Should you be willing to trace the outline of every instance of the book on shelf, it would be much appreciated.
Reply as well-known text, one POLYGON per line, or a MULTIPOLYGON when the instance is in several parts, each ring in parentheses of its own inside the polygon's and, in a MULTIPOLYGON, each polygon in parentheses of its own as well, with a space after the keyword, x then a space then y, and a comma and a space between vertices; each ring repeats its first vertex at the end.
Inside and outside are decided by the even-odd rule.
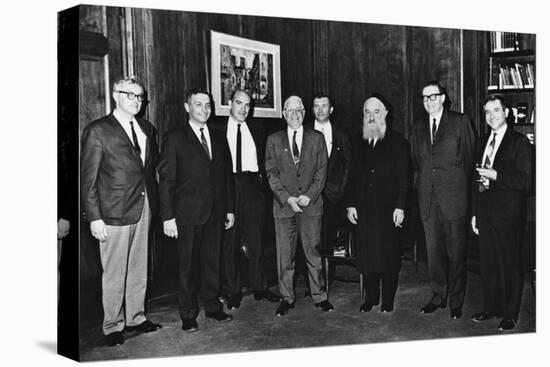
POLYGON ((495 32, 490 32, 490 46, 492 52, 503 52, 514 51, 519 50, 519 41, 517 33, 509 32, 502 32, 499 31, 495 32))

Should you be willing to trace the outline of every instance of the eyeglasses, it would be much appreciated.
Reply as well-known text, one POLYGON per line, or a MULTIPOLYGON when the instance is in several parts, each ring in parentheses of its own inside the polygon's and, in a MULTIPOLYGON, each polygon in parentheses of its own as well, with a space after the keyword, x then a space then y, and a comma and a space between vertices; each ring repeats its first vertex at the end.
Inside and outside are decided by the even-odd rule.
POLYGON ((435 101, 437 96, 443 95, 441 94, 443 93, 436 93, 427 96, 425 95, 421 96, 423 97, 423 101, 426 102, 427 102, 429 98, 430 101, 435 101))
POLYGON ((145 100, 145 94, 136 94, 132 92, 125 91, 121 91, 115 91, 118 93, 122 93, 127 95, 128 99, 133 100, 137 98, 138 101, 141 102, 145 100))
POLYGON ((303 107, 302 109, 284 109, 284 112, 290 115, 293 114, 300 114, 304 111, 303 107))

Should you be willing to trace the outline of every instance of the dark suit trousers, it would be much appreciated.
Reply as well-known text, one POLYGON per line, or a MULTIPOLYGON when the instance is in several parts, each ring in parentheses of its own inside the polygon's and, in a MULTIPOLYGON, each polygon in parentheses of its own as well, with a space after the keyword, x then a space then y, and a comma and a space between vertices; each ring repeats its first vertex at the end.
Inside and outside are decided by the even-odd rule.
POLYGON ((178 240, 177 238, 179 269, 179 288, 178 293, 179 311, 182 321, 195 319, 199 312, 199 299, 203 305, 206 312, 211 313, 222 309, 222 304, 218 301, 221 236, 223 229, 223 218, 211 216, 204 225, 188 226, 178 225, 178 240))
POLYGON ((398 283, 399 273, 398 271, 387 271, 382 273, 371 271, 367 271, 365 278, 365 301, 374 305, 378 305, 380 298, 380 282, 382 282, 382 305, 389 307, 393 307, 396 292, 398 283))
POLYGON ((481 277, 484 293, 484 311, 493 314, 502 314, 504 318, 511 318, 517 321, 520 309, 523 286, 523 278, 521 264, 521 232, 497 230, 482 218, 477 218, 477 224, 479 231, 479 242, 481 277))
POLYGON ((447 219, 442 211, 435 191, 433 191, 429 214, 427 219, 423 221, 426 240, 428 268, 431 287, 433 294, 431 301, 436 304, 447 304, 447 295, 451 308, 461 308, 463 304, 465 292, 467 275, 466 268, 466 217, 462 217, 455 220, 451 220, 447 219))
POLYGON ((244 255, 248 258, 250 284, 253 291, 264 291, 267 287, 264 270, 262 241, 265 217, 265 201, 264 186, 259 174, 255 173, 234 174, 235 179, 236 199, 235 225, 229 230, 225 232, 222 262, 223 280, 228 292, 234 294, 241 292, 242 281, 241 276, 245 269, 239 269, 239 256, 244 256, 241 249, 242 245, 247 249, 244 255))
POLYGON ((328 200, 323 193, 323 216, 322 221, 321 244, 321 254, 332 253, 332 249, 335 245, 337 241, 337 231, 338 231, 343 208, 339 202, 335 204, 328 200))

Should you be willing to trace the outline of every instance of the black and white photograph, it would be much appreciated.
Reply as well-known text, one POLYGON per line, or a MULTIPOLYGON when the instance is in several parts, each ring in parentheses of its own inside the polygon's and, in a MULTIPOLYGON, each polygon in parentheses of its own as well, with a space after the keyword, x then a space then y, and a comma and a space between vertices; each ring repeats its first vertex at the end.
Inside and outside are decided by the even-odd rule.
POLYGON ((544 258, 545 228, 544 180, 545 96, 544 22, 538 4, 507 1, 491 4, 418 2, 297 4, 293 2, 260 3, 244 0, 240 3, 96 2, 87 5, 63 1, 42 10, 48 41, 18 42, 46 61, 35 86, 19 80, 13 90, 28 102, 14 108, 21 113, 40 110, 27 104, 32 98, 47 106, 38 128, 7 135, 7 139, 32 134, 31 153, 20 155, 17 172, 28 171, 17 190, 33 192, 18 202, 42 203, 36 215, 24 216, 22 207, 15 209, 23 228, 13 226, 19 259, 33 258, 10 266, 5 279, 15 279, 12 267, 30 272, 8 290, 8 324, 28 315, 27 327, 7 326, 12 341, 31 339, 32 349, 9 348, 9 360, 32 358, 53 365, 71 362, 259 365, 368 363, 540 365, 546 342, 544 258), (31 251, 49 241, 52 220, 35 229, 32 221, 50 218, 56 213, 58 245, 31 251), (515 18, 534 13, 532 21, 515 18))

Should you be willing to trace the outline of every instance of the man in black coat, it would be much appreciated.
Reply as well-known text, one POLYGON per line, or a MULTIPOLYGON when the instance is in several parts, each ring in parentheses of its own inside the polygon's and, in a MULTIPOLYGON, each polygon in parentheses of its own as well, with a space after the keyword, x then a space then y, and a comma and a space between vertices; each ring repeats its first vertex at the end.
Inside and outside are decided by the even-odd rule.
POLYGON ((531 147, 527 138, 506 125, 506 118, 509 111, 501 96, 488 96, 484 104, 486 122, 491 129, 489 136, 480 146, 477 157, 482 166, 477 171, 478 182, 474 182, 472 200, 473 215, 471 222, 473 231, 479 235, 479 249, 481 276, 484 293, 484 306, 482 311, 472 316, 473 322, 482 322, 498 317, 502 317, 498 330, 512 330, 517 323, 520 308, 523 285, 523 275, 521 267, 521 238, 525 223, 525 199, 531 183, 532 167, 531 147))
POLYGON ((387 128, 386 119, 389 105, 381 95, 375 94, 364 102, 363 134, 352 141, 352 151, 349 182, 346 191, 346 207, 349 221, 355 225, 355 235, 357 266, 359 272, 365 276, 366 298, 360 308, 360 312, 369 312, 380 301, 380 279, 382 282, 382 312, 393 312, 394 299, 397 288, 400 265, 400 248, 398 238, 398 228, 402 227, 408 185, 407 178, 409 155, 407 142, 401 135, 387 128))
POLYGON ((227 139, 231 154, 233 175, 235 183, 235 225, 225 232, 222 255, 222 277, 227 293, 227 308, 231 310, 239 308, 242 296, 242 277, 245 269, 239 268, 239 256, 247 256, 248 270, 250 284, 255 300, 265 299, 271 302, 278 302, 281 298, 268 289, 263 256, 264 245, 263 240, 266 217, 265 192, 267 185, 264 166, 266 137, 265 131, 260 121, 247 120, 251 106, 251 98, 246 91, 237 89, 232 94, 229 101, 230 107, 230 116, 222 125, 217 127, 227 139))
POLYGON ((147 281, 148 237, 151 217, 157 210, 158 204, 155 171, 158 156, 156 137, 156 130, 151 123, 136 116, 140 110, 145 96, 143 87, 140 82, 132 78, 124 78, 114 83, 112 96, 116 106, 113 113, 91 123, 84 130, 82 136, 81 175, 81 197, 85 215, 90 224, 91 233, 99 241, 102 269, 102 297, 104 312, 103 330, 108 346, 120 345, 124 342, 122 332, 125 327, 146 332, 154 331, 162 327, 145 318, 144 304, 147 281))
POLYGON ((426 239, 428 268, 432 294, 430 300, 420 311, 427 314, 446 307, 448 297, 451 309, 450 315, 453 320, 461 317, 466 287, 466 244, 468 199, 470 176, 473 169, 473 160, 475 137, 469 120, 466 115, 448 110, 445 106, 447 99, 446 91, 437 81, 426 83, 422 91, 424 107, 428 114, 427 118, 417 121, 413 127, 410 139, 415 173, 415 184, 418 191, 419 208, 426 239))
POLYGON ((198 330, 196 319, 199 312, 199 297, 204 305, 206 317, 221 322, 230 321, 233 317, 223 312, 223 306, 218 299, 220 274, 220 253, 223 230, 231 228, 234 223, 234 186, 231 171, 231 157, 225 136, 221 132, 209 129, 207 122, 211 113, 211 99, 208 92, 198 89, 191 89, 186 96, 185 108, 189 115, 189 121, 176 127, 165 135, 158 169, 161 210, 164 234, 177 239, 179 266, 179 290, 178 294, 179 310, 183 330, 190 332, 198 330))

